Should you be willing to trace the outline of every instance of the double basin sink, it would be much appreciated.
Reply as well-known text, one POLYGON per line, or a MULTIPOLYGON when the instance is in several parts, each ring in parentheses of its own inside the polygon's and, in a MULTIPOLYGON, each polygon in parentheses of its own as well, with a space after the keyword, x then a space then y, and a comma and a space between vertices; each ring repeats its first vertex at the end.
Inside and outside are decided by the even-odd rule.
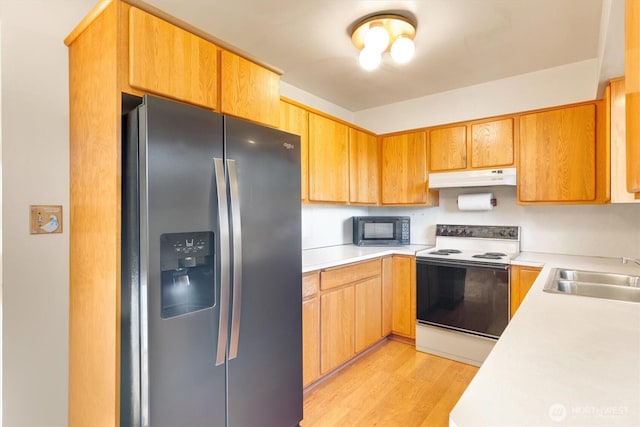
POLYGON ((556 268, 552 273, 543 290, 547 292, 575 295, 608 299, 640 303, 640 276, 584 271, 569 269, 556 268))

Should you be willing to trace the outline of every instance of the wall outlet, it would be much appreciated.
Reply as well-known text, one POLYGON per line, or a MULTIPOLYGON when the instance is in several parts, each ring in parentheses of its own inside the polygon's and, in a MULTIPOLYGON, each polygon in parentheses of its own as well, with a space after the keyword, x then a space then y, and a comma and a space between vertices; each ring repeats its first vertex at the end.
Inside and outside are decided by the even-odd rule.
POLYGON ((30 234, 45 234, 62 233, 63 215, 62 205, 30 205, 30 234))

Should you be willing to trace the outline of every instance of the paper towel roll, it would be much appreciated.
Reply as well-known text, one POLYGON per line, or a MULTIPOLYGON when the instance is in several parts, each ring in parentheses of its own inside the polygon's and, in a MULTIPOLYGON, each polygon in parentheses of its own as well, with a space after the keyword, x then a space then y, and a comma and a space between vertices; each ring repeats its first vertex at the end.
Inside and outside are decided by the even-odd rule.
POLYGON ((471 211, 492 210, 495 202, 494 198, 493 193, 474 193, 470 194, 462 194, 458 195, 457 204, 458 202, 458 209, 462 211, 471 211))

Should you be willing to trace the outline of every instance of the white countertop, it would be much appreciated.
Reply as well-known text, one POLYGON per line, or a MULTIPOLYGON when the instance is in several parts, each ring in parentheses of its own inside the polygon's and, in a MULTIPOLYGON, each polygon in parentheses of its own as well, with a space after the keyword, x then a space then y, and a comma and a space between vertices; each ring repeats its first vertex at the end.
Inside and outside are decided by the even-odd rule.
POLYGON ((523 252, 512 264, 544 267, 515 315, 487 359, 450 414, 450 425, 459 427, 470 426, 640 426, 640 304, 577 296, 546 293, 542 291, 552 269, 558 267, 640 275, 640 266, 634 264, 622 265, 617 258, 586 257, 523 252))
POLYGON ((388 246, 384 247, 358 246, 351 244, 302 250, 302 272, 307 272, 349 263, 357 262, 365 260, 394 254, 413 255, 417 252, 434 246, 424 245, 388 246))

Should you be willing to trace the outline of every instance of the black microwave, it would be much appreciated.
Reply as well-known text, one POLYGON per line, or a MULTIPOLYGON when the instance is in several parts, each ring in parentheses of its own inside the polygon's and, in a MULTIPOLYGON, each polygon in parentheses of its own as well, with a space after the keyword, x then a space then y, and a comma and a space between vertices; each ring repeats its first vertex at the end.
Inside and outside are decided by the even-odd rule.
POLYGON ((410 218, 407 216, 353 216, 353 244, 360 246, 393 246, 406 245, 410 244, 410 218))

